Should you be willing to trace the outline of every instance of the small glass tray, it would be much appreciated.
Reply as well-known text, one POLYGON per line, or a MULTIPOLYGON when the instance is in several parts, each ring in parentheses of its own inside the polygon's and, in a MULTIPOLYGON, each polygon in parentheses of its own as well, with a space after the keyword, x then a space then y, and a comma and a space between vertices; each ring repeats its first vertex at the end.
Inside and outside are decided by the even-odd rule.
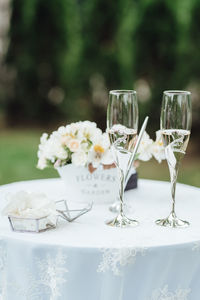
POLYGON ((24 218, 12 216, 8 216, 8 217, 12 230, 18 232, 35 232, 37 233, 42 232, 48 229, 56 228, 57 222, 57 216, 55 216, 55 221, 51 216, 51 220, 48 216, 40 218, 24 218))
POLYGON ((56 209, 59 215, 57 216, 69 221, 67 222, 72 222, 76 219, 83 215, 84 214, 88 212, 92 209, 93 203, 89 203, 83 207, 80 207, 76 209, 69 209, 67 204, 66 200, 58 200, 60 201, 56 201, 56 209))
POLYGON ((66 200, 59 200, 61 201, 56 201, 56 209, 58 213, 57 215, 53 216, 47 216, 39 218, 23 218, 9 215, 8 217, 11 227, 12 230, 16 232, 24 232, 37 233, 45 231, 49 229, 52 229, 57 227, 59 217, 69 222, 71 222, 78 218, 84 214, 90 211, 92 207, 92 203, 86 207, 77 209, 69 210, 66 200))

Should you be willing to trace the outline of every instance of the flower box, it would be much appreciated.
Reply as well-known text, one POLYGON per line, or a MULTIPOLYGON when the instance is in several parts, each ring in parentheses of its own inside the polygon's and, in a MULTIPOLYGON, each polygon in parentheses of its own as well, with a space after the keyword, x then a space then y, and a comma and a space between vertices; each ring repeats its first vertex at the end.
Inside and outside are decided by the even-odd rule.
MULTIPOLYGON (((66 194, 74 203, 93 202, 96 204, 107 203, 105 204, 111 203, 117 199, 118 195, 119 184, 117 170, 116 168, 104 169, 101 166, 96 169, 93 173, 89 172, 88 168, 84 167, 77 167, 72 164, 69 164, 62 167, 56 168, 59 174, 64 183, 66 190, 66 194)), ((134 168, 132 170, 125 190, 129 190, 137 187, 137 174, 134 168)))
MULTIPOLYGON (((37 167, 41 169, 48 167, 53 167, 57 169, 65 184, 66 191, 69 195, 68 201, 70 198, 75 202, 93 201, 96 203, 111 203, 117 199, 118 195, 119 185, 117 169, 111 167, 114 163, 109 137, 107 132, 103 132, 98 128, 96 123, 88 121, 72 123, 68 125, 59 127, 58 130, 54 131, 49 135, 45 132, 41 137, 38 152, 38 162, 37 167)), ((148 134, 145 131, 136 156, 137 160, 147 161, 154 156, 159 162, 164 158, 164 149, 160 133, 156 132, 156 141, 151 140, 148 134)), ((137 175, 134 169, 126 186, 126 190, 137 187, 137 175)))

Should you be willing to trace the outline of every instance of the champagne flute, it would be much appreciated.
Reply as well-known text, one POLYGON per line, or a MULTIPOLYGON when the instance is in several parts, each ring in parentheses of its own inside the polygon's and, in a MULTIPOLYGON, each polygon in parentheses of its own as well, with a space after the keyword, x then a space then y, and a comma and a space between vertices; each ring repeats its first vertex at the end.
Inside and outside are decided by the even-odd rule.
POLYGON ((171 188, 172 204, 172 208, 170 213, 168 217, 164 219, 160 219, 156 221, 157 225, 169 227, 185 227, 189 226, 189 222, 182 220, 178 218, 175 212, 175 198, 176 184, 180 162, 184 155, 187 147, 190 135, 192 116, 191 100, 190 97, 191 93, 187 91, 175 91, 164 91, 162 104, 161 111, 160 124, 163 143, 165 148, 165 152, 166 158, 168 165, 170 174, 171 188))
POLYGON ((135 226, 139 223, 135 220, 132 220, 126 217, 124 213, 124 197, 125 179, 127 172, 128 163, 135 146, 137 140, 138 120, 138 109, 137 96, 135 91, 131 90, 115 90, 109 92, 109 100, 107 112, 107 129, 109 136, 112 151, 115 163, 118 170, 120 181, 119 192, 120 206, 118 215, 112 220, 107 222, 106 224, 115 227, 120 227, 135 226))

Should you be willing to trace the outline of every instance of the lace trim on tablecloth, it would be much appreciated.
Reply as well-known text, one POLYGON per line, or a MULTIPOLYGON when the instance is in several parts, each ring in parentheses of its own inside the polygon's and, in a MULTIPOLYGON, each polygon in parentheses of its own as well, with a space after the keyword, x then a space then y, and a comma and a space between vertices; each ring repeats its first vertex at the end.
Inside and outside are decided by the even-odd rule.
POLYGON ((122 268, 128 265, 133 265, 135 262, 138 255, 140 255, 144 256, 146 253, 147 248, 124 247, 123 247, 119 248, 103 248, 99 250, 102 252, 102 260, 99 264, 97 270, 97 272, 102 272, 111 271, 114 275, 118 276, 122 275, 122 268))
POLYGON ((47 254, 44 259, 40 259, 36 257, 34 260, 37 267, 38 268, 37 279, 33 277, 30 270, 26 271, 29 277, 28 283, 28 287, 22 288, 20 294, 23 294, 27 300, 30 299, 30 300, 41 299, 42 294, 38 294, 41 288, 41 286, 45 287, 46 294, 49 300, 56 300, 62 297, 60 290, 63 284, 67 281, 64 274, 68 272, 65 266, 66 264, 66 256, 60 250, 54 255, 47 254))
POLYGON ((200 252, 200 241, 195 242, 193 244, 192 251, 196 251, 200 252))
POLYGON ((45 259, 41 260, 42 259, 37 259, 37 264, 39 268, 39 271, 41 284, 45 285, 46 287, 50 289, 51 298, 52 300, 56 299, 61 296, 60 291, 60 287, 67 281, 65 278, 65 273, 69 272, 68 271, 65 267, 66 261, 66 256, 60 251, 59 250, 55 258, 51 256, 48 254, 45 259))
POLYGON ((6 264, 7 256, 5 247, 0 244, 0 300, 6 300, 7 288, 14 290, 12 291, 19 297, 16 299, 37 300, 41 300, 44 295, 43 293, 45 289, 45 294, 48 300, 53 300, 62 299, 61 290, 63 284, 67 281, 65 276, 68 271, 66 268, 66 255, 63 254, 60 249, 56 254, 46 254, 45 258, 41 259, 37 257, 34 258, 33 266, 34 264, 37 270, 35 278, 30 269, 25 269, 20 268, 19 275, 21 270, 26 276, 26 282, 23 287, 20 281, 18 283, 17 279, 13 282, 8 283, 7 274, 6 264))
POLYGON ((153 291, 152 295, 150 299, 151 300, 188 300, 188 296, 190 292, 190 289, 184 289, 178 288, 174 291, 173 292, 169 291, 168 286, 169 285, 165 285, 163 288, 159 288, 153 291))
MULTIPOLYGON (((3 244, 0 244, 0 300, 3 300, 7 298, 5 298, 7 286, 6 273, 6 267, 5 269, 7 258, 7 254, 5 248, 4 249, 3 244)), ((1 243, 1 239, 0 241, 1 243)))

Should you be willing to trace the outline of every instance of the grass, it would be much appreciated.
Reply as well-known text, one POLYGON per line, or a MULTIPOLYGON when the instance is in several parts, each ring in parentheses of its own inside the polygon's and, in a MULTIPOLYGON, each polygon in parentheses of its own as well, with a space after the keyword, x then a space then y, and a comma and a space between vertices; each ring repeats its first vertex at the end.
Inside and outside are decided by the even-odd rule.
POLYGON ((36 179, 54 177, 58 177, 57 172, 53 169, 46 169, 42 171, 36 168, 37 162, 37 150, 41 133, 42 132, 36 131, 4 131, 0 133, 0 184, 4 184, 16 181, 36 179))
MULTIPOLYGON (((199 158, 189 159, 186 155, 185 160, 185 162, 183 159, 179 172, 178 178, 178 182, 191 185, 198 187, 200 187, 200 160, 199 158)), ((168 167, 166 161, 164 161, 160 164, 155 161, 151 160, 151 161, 145 163, 141 163, 139 169, 138 167, 139 178, 144 178, 158 180, 169 181, 169 172, 168 167)))
MULTIPOLYGON (((46 169, 42 171, 36 168, 37 160, 37 152, 40 136, 42 132, 35 130, 5 130, 0 133, 0 184, 4 184, 16 181, 46 178, 58 177, 57 172, 53 169, 46 169)), ((178 179, 179 182, 200 187, 200 158, 192 155, 188 147, 188 153, 184 159, 181 166, 178 179)), ((167 165, 165 161, 160 164, 153 159, 148 162, 140 162, 140 166, 138 167, 139 178, 143 178, 159 180, 169 180, 169 173, 167 165)))

